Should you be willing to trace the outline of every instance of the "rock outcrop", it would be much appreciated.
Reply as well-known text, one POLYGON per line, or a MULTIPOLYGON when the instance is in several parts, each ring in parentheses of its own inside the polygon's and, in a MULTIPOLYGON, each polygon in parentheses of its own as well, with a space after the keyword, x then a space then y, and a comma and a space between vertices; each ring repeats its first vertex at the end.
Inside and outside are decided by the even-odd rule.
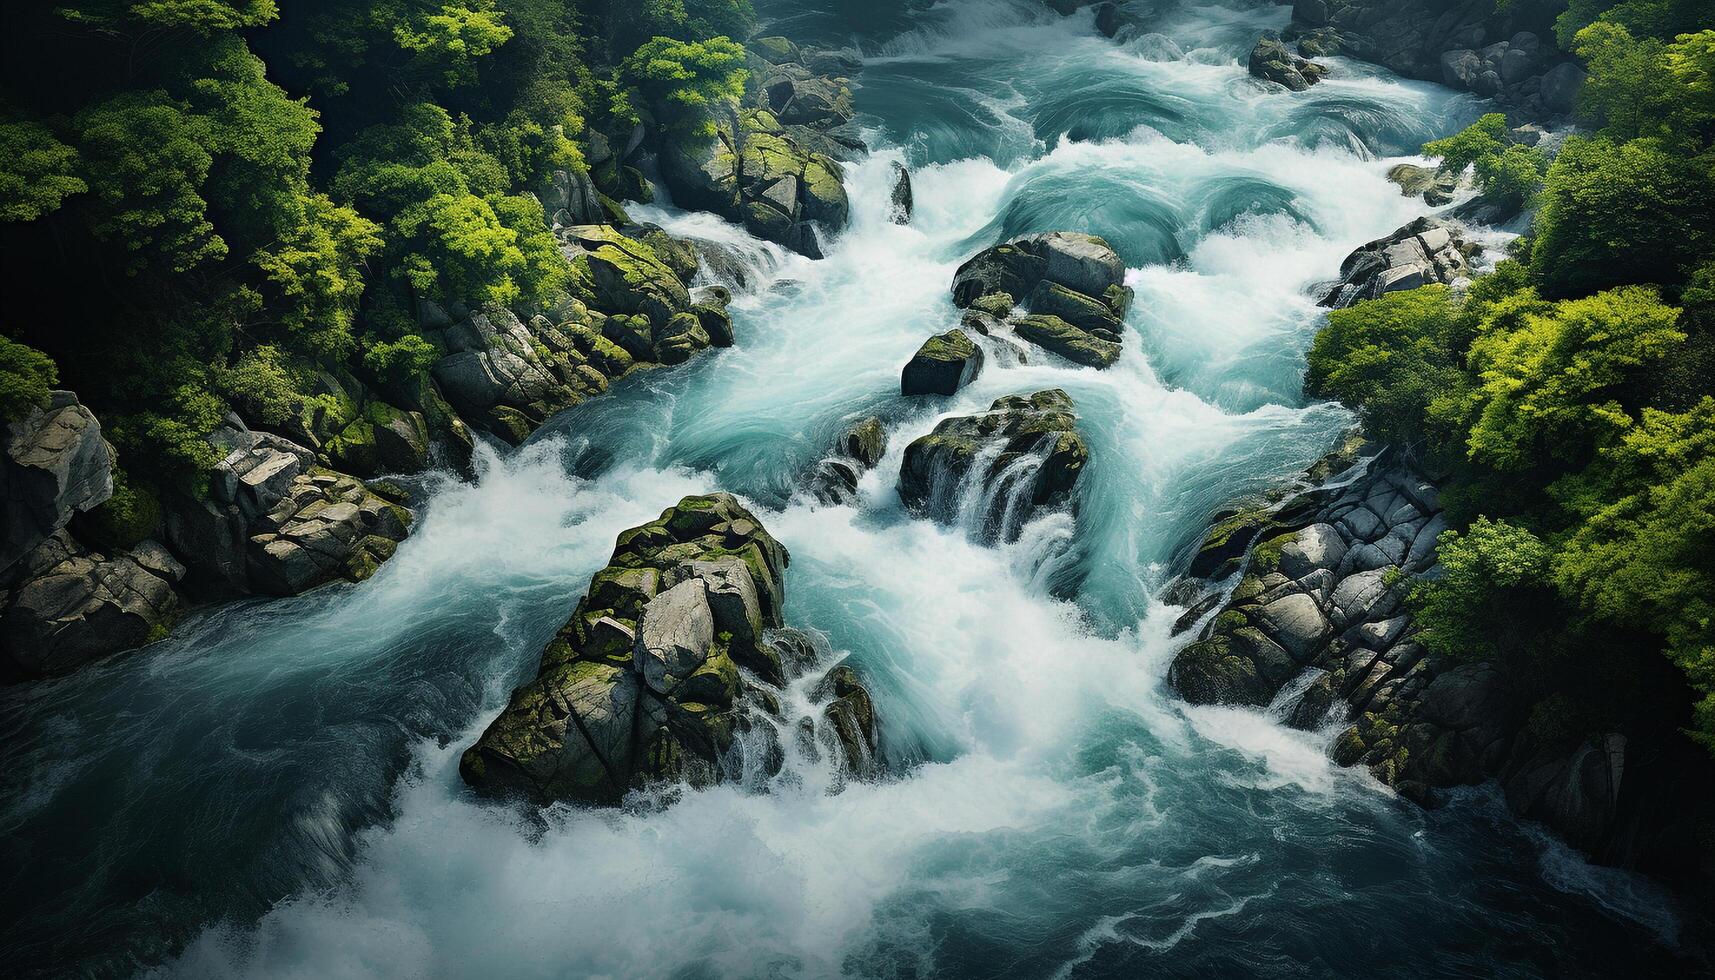
POLYGON ((1022 237, 979 253, 956 270, 952 296, 957 307, 976 310, 1008 326, 1015 336, 1072 362, 1100 368, 1110 366, 1121 354, 1122 323, 1134 296, 1124 283, 1125 265, 1107 242, 1097 236, 1068 232, 1055 232, 1022 237), (1016 316, 1015 300, 1021 297, 1026 315, 1016 316))
POLYGON ((167 501, 166 542, 191 572, 185 584, 196 594, 211 597, 252 594, 294 595, 338 579, 360 581, 370 576, 408 534, 413 516, 402 506, 377 495, 356 478, 319 467, 312 452, 281 437, 249 431, 235 417, 211 438, 229 452, 211 473, 208 499, 178 497, 167 501))
POLYGON ((67 528, 74 517, 106 502, 113 495, 113 451, 104 438, 99 421, 70 391, 53 391, 47 405, 6 426, 0 464, 0 640, 0 678, 11 680, 63 673, 100 656, 139 645, 164 634, 180 611, 182 602, 175 586, 185 571, 167 550, 152 540, 110 555, 95 552, 76 540, 67 528))
POLYGON ((1477 253, 1480 247, 1460 236, 1460 226, 1429 217, 1420 217, 1387 237, 1367 243, 1348 255, 1340 269, 1341 279, 1322 297, 1321 306, 1343 309, 1361 300, 1374 299, 1388 292, 1413 289, 1435 283, 1450 285, 1469 276, 1469 257, 1477 253))
POLYGON ((984 363, 984 353, 962 329, 955 329, 927 339, 904 367, 901 376, 901 392, 905 397, 928 394, 950 396, 973 381, 979 375, 984 363))
POLYGON ((522 796, 536 802, 617 803, 631 789, 668 781, 704 785, 740 774, 777 770, 782 760, 777 728, 787 728, 779 692, 788 682, 815 671, 827 671, 816 690, 822 701, 819 716, 796 719, 801 748, 837 759, 848 776, 865 778, 876 774, 876 723, 870 697, 848 666, 833 667, 824 643, 783 623, 787 551, 729 494, 685 498, 653 522, 621 533, 609 565, 597 573, 572 616, 544 652, 537 677, 514 692, 507 707, 460 759, 464 781, 485 794, 522 796))
POLYGON ((1198 638, 1178 652, 1168 679, 1188 702, 1268 706, 1291 726, 1332 733, 1331 756, 1341 766, 1362 766, 1408 799, 1432 806, 1447 788, 1497 779, 1513 811, 1546 824, 1600 861, 1684 875, 1683 855, 1696 852, 1696 827, 1712 810, 1706 781, 1685 779, 1685 772, 1706 772, 1710 761, 1663 719, 1650 731, 1568 735, 1533 720, 1554 714, 1528 677, 1497 663, 1457 661, 1424 647, 1405 598, 1417 578, 1436 574, 1437 538, 1447 527, 1435 485, 1396 453, 1353 440, 1307 475, 1308 490, 1222 515, 1194 559, 1175 597, 1191 606, 1175 630, 1199 629, 1198 638), (1214 583, 1239 579, 1228 593, 1214 583))
POLYGON ((832 454, 817 463, 809 477, 809 492, 822 503, 848 503, 856 498, 858 483, 863 474, 877 465, 885 455, 887 443, 885 426, 880 418, 871 416, 861 420, 842 433, 834 445, 832 454))
POLYGON ((854 124, 849 77, 861 69, 861 60, 852 52, 805 48, 779 36, 752 40, 752 79, 743 104, 715 123, 715 137, 699 145, 672 145, 661 152, 660 169, 663 181, 680 205, 712 212, 745 226, 752 234, 814 258, 822 256, 821 234, 841 232, 850 219, 850 208, 840 161, 866 149, 854 124))
POLYGON ((1374 62, 1407 77, 1439 82, 1494 99, 1535 119, 1571 114, 1585 73, 1567 55, 1557 50, 1551 39, 1553 19, 1565 6, 1525 2, 1500 5, 1488 0, 1454 0, 1444 3, 1400 3, 1389 0, 1295 0, 1286 39, 1297 43, 1298 53, 1306 57, 1339 54, 1374 62))
POLYGON ((1248 57, 1247 70, 1251 76, 1281 85, 1292 91, 1304 91, 1321 79, 1326 72, 1326 67, 1293 54, 1276 34, 1269 33, 1258 40, 1248 57))
POLYGON ((1088 450, 1078 430, 1073 400, 1062 390, 1050 389, 1027 396, 1013 395, 997 399, 986 414, 943 418, 932 432, 907 445, 899 479, 899 495, 909 511, 942 523, 955 523, 965 517, 982 540, 1012 540, 1042 507, 1074 507, 1074 490, 1088 459, 1088 450), (960 511, 973 496, 978 501, 976 513, 962 515, 960 511))
POLYGON ((850 206, 843 184, 843 166, 825 153, 805 151, 768 109, 747 109, 733 122, 719 123, 715 137, 698 147, 674 147, 662 156, 662 176, 679 204, 714 213, 740 224, 756 236, 816 259, 823 254, 816 227, 834 234, 849 222, 850 206))
POLYGON ((5 426, 3 451, 0 455, 0 560, 0 575, 71 521, 74 514, 91 509, 111 497, 113 452, 103 437, 96 417, 69 391, 53 391, 48 404, 5 426))
POLYGON ((889 219, 895 223, 903 225, 910 223, 914 210, 914 194, 910 174, 905 166, 895 161, 892 165, 895 177, 893 189, 890 196, 889 219))
POLYGON ((1459 185, 1459 176, 1435 168, 1401 163, 1389 169, 1387 179, 1400 187, 1402 195, 1409 197, 1419 197, 1431 206, 1440 206, 1452 202, 1459 185))
POLYGON ((184 607, 176 586, 186 573, 184 567, 158 542, 150 540, 111 556, 91 551, 61 529, 32 552, 12 573, 18 584, 0 599, 0 650, 5 654, 0 673, 18 677, 35 677, 64 673, 93 659, 148 643, 165 635, 184 607))

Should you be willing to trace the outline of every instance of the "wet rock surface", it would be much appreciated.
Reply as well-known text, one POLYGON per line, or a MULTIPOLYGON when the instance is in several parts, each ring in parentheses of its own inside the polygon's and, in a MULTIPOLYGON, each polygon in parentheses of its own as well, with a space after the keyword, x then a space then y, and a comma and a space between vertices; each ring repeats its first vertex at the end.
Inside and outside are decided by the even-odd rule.
POLYGON ((984 353, 962 329, 956 329, 927 339, 901 371, 901 392, 903 396, 926 395, 952 395, 976 379, 984 364, 984 353))
POLYGON ((749 772, 768 772, 780 765, 781 687, 810 673, 825 672, 816 685, 817 714, 798 719, 800 747, 835 760, 849 778, 871 778, 878 772, 875 714, 869 695, 850 667, 835 665, 824 641, 783 624, 787 552, 735 498, 724 494, 685 498, 652 523, 620 533, 609 565, 597 573, 570 619, 544 652, 537 677, 514 692, 508 706, 461 759, 460 774, 478 792, 521 796, 536 802, 617 803, 631 790, 668 782, 707 785, 749 772))
POLYGON ((1487 0, 1456 0, 1437 4, 1398 3, 1391 0, 1295 0, 1285 39, 1296 44, 1300 55, 1313 56, 1340 54, 1373 62, 1408 77, 1438 82, 1486 96, 1532 117, 1568 116, 1574 109, 1584 72, 1567 56, 1552 43, 1553 19, 1560 9, 1552 5, 1522 3, 1499 5, 1487 0))
POLYGON ((1553 735, 1535 726, 1528 680, 1493 663, 1458 661, 1425 648, 1405 599, 1419 577, 1436 575, 1437 537, 1448 528, 1435 484, 1398 453, 1353 439, 1307 474, 1304 491, 1236 510, 1220 517, 1191 562, 1189 580, 1173 593, 1189 606, 1174 631, 1198 631, 1171 663, 1168 682, 1190 703, 1267 706, 1293 727, 1330 734, 1332 760, 1343 766, 1364 766, 1379 780, 1413 801, 1435 806, 1447 788, 1497 780, 1514 812, 1541 821, 1604 863, 1656 866, 1690 844, 1683 836, 1694 823, 1678 816, 1699 792, 1677 786, 1671 765, 1700 771, 1708 762, 1689 757, 1670 727, 1652 738, 1631 739, 1617 732, 1588 737, 1553 735))
POLYGON ((984 250, 961 265, 955 274, 953 288, 954 305, 983 314, 983 329, 991 322, 1020 339, 1077 364, 1104 369, 1120 357, 1124 318, 1133 300, 1133 291, 1124 284, 1125 264, 1103 238, 1080 233, 1054 232, 1024 237, 984 250))
POLYGON ((870 416, 861 420, 842 433, 835 443, 832 454, 819 461, 811 472, 808 483, 811 495, 823 503, 847 503, 856 499, 858 484, 863 474, 876 466, 886 453, 887 439, 885 427, 880 417, 870 416))
POLYGON ((1088 449, 1078 430, 1073 400, 1061 389, 1049 389, 1028 396, 1014 395, 997 399, 986 414, 945 418, 932 431, 906 447, 899 482, 900 499, 911 512, 944 523, 953 523, 966 509, 965 498, 972 493, 980 497, 978 536, 988 540, 1011 540, 1041 508, 1072 505, 1074 489, 1088 460, 1088 449))
POLYGON ((1430 284, 1451 285, 1470 275, 1469 257, 1480 251, 1480 247, 1462 237, 1463 229, 1457 224, 1430 217, 1421 217, 1384 238, 1367 243, 1350 254, 1342 263, 1340 281, 1331 287, 1320 302, 1324 307, 1343 308, 1390 292, 1413 289, 1430 284))
POLYGON ((1293 54, 1277 35, 1269 34, 1258 40, 1247 58, 1247 70, 1252 77, 1279 84, 1292 91, 1304 91, 1321 79, 1327 70, 1323 66, 1293 54))

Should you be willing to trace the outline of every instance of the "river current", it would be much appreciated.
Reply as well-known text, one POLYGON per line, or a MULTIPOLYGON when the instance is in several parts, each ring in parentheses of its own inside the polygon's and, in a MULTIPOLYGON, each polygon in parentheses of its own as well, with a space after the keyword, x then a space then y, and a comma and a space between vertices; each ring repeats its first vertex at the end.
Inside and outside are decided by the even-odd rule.
POLYGON ((1314 291, 1349 251, 1427 210, 1384 179, 1388 167, 1483 111, 1472 98, 1337 58, 1331 77, 1304 94, 1263 91, 1242 68, 1259 30, 1285 26, 1285 6, 1165 8, 1147 35, 1103 40, 1086 13, 1064 20, 1025 0, 782 0, 759 4, 774 29, 805 41, 859 46, 867 58, 857 97, 875 152, 848 171, 855 218, 818 263, 787 254, 711 217, 637 204, 633 217, 734 248, 753 266, 733 305, 737 347, 641 377, 554 420, 518 451, 482 451, 476 481, 424 478, 418 530, 368 584, 203 611, 168 640, 64 678, 0 692, 0 846, 6 870, 0 948, 19 973, 225 977, 748 977, 1513 976, 1636 975, 1671 969, 1681 913, 1644 881, 1588 865, 1477 789, 1428 812, 1327 761, 1328 733, 1291 732, 1267 711, 1185 706, 1164 685, 1177 610, 1157 598, 1221 506, 1302 472, 1352 421, 1343 410, 1302 399, 1303 356, 1320 322, 1314 291), (873 690, 892 777, 828 792, 830 775, 799 763, 765 785, 725 785, 606 810, 526 811, 475 799, 458 781, 456 760, 525 677, 622 530, 648 520, 687 493, 737 492, 791 551, 787 622, 824 633, 873 690), (954 267, 975 250, 1018 234, 1059 229, 1101 233, 1124 257, 1137 295, 1120 361, 1108 370, 997 362, 954 399, 902 400, 898 370, 924 338, 958 323, 948 292, 954 267), (1091 452, 1076 518, 1049 513, 1001 547, 906 515, 894 491, 903 447, 943 417, 1051 386, 1072 393, 1091 452), (795 489, 843 426, 868 413, 886 419, 891 449, 851 506, 813 505, 795 489), (887 217, 894 161, 912 168, 917 209, 908 227, 887 217))

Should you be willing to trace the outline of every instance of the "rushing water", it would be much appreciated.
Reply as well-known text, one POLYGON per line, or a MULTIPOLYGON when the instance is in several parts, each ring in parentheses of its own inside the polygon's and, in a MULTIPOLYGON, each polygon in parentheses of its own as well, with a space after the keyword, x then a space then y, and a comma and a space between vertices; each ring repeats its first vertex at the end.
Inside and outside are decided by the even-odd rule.
POLYGON ((638 216, 742 251, 766 284, 736 298, 737 348, 634 380, 553 422, 519 452, 483 455, 475 484, 429 479, 419 530, 369 584, 205 612, 170 640, 68 677, 0 694, 0 846, 6 869, 0 949, 16 971, 126 973, 141 965, 172 976, 519 977, 1338 975, 1615 975, 1673 969, 1681 913, 1644 883, 1585 865, 1476 790, 1442 811, 1423 812, 1325 759, 1326 734, 1290 732, 1266 712, 1183 706, 1163 686, 1175 610, 1154 599, 1216 510, 1236 496, 1289 478, 1325 450, 1350 419, 1300 398, 1303 353, 1319 322, 1311 291, 1350 249, 1422 211, 1382 178, 1390 160, 1474 117, 1473 101, 1350 62, 1303 95, 1261 91, 1239 64, 1259 29, 1283 25, 1286 8, 1195 8, 1161 14, 1155 34, 1113 44, 1024 0, 779 2, 779 27, 804 38, 861 45, 868 58, 859 99, 879 150, 850 173, 855 220, 821 263, 790 256, 710 217, 639 206, 638 216), (821 631, 870 681, 895 777, 833 793, 809 770, 759 786, 727 785, 621 811, 523 811, 476 800, 457 781, 456 756, 497 712, 624 530, 692 492, 739 492, 790 549, 788 621, 821 631), (1008 235, 1062 228, 1100 232, 1126 257, 1137 296, 1121 360, 1107 372, 994 359, 977 383, 951 400, 902 401, 897 371, 923 338, 956 322, 947 287, 961 258, 1008 235), (893 490, 904 445, 944 415, 1050 386, 1073 394, 1092 453, 1076 518, 1051 513, 999 547, 905 515, 893 490), (887 419, 891 450, 852 506, 811 506, 794 489, 843 424, 870 412, 887 419), (909 228, 885 220, 892 161, 913 167, 918 213, 909 228))

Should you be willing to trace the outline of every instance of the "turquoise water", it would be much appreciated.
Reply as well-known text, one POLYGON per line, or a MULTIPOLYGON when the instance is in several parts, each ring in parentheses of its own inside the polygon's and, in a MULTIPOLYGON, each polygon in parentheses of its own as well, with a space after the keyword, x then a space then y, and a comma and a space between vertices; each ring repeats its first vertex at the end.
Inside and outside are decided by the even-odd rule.
POLYGON ((1382 177, 1395 158, 1475 117, 1479 103, 1349 62, 1307 94, 1266 93, 1246 80, 1241 60, 1260 29, 1284 25, 1286 8, 1188 8, 1160 14, 1153 35, 1115 44, 1022 0, 920 4, 821 0, 761 5, 796 37, 860 46, 868 59, 858 100, 878 152, 850 172, 855 223, 813 264, 706 216, 638 205, 634 215, 747 254, 763 284, 734 301, 738 347, 644 377, 553 421, 520 451, 483 454, 475 483, 426 479, 419 530, 371 582, 283 601, 239 603, 202 614, 170 640, 66 678, 0 693, 0 843, 7 871, 0 949, 22 972, 292 977, 920 977, 1615 975, 1673 969, 1681 912, 1644 882, 1584 864, 1477 791, 1429 813, 1326 761, 1327 734, 1289 732, 1266 712, 1183 706, 1163 686, 1175 610, 1155 598, 1217 509, 1235 497, 1291 477, 1323 452, 1351 420, 1336 407, 1304 405, 1298 381, 1319 316, 1311 297, 1348 251, 1422 211, 1382 177), (807 771, 609 810, 526 812, 475 800, 458 783, 455 760, 524 677, 622 531, 692 492, 738 492, 790 549, 788 621, 818 631, 863 671, 875 693, 893 778, 831 794, 807 771), (947 295, 953 268, 973 250, 1014 234, 1064 228, 1102 233, 1125 256, 1137 297, 1120 362, 1106 371, 992 360, 976 384, 948 401, 902 401, 897 371, 924 337, 958 322, 947 295), (893 491, 903 446, 942 416, 1049 386, 1074 395, 1092 452, 1076 515, 1047 514, 1000 548, 906 516, 893 491), (891 450, 852 506, 811 506, 794 489, 842 426, 872 412, 887 420, 891 450), (892 161, 912 166, 919 211, 909 228, 885 220, 892 161))

